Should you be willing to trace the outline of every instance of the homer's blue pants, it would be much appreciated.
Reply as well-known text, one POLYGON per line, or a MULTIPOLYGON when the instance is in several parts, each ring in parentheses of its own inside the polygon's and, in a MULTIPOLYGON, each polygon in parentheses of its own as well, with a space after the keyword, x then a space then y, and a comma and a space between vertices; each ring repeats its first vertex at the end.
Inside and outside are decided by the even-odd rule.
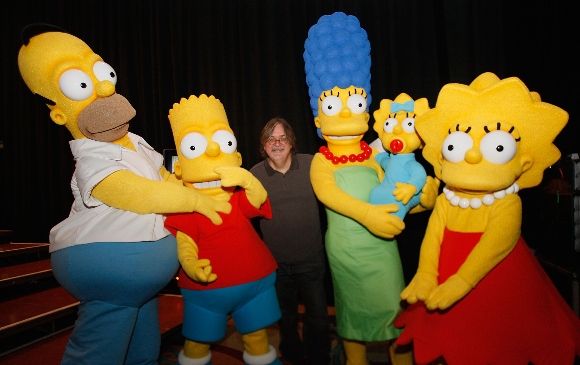
POLYGON ((176 273, 179 267, 177 256, 175 238, 170 235, 160 240, 152 242, 101 242, 78 245, 56 251, 51 254, 52 269, 57 280, 73 297, 80 301, 78 316, 74 329, 69 339, 61 364, 66 365, 93 365, 97 364, 116 365, 130 364, 149 365, 156 365, 160 349, 160 332, 157 294, 166 285, 176 273))

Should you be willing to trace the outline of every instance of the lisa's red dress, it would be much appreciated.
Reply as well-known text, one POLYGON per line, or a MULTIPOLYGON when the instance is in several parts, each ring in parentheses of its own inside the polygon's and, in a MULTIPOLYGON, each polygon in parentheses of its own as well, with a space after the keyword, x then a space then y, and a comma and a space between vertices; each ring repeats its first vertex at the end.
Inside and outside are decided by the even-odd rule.
MULTIPOLYGON (((427 364, 442 356, 449 365, 526 365, 530 362, 535 365, 572 365, 576 356, 580 356, 580 320, 563 299, 521 236, 512 252, 480 281, 476 287, 462 299, 445 311, 429 311, 421 301, 407 307, 394 324, 404 328, 396 343, 401 345, 413 342, 414 354, 417 364, 427 364)), ((457 271, 473 248, 478 243, 482 233, 463 233, 445 229, 439 260, 439 285, 457 271)))

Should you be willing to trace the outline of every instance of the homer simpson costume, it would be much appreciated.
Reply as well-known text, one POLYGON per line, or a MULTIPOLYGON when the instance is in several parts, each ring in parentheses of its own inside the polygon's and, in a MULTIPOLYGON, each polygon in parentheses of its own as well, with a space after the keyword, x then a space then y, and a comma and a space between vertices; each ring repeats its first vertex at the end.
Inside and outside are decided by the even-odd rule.
MULTIPOLYGON (((311 167, 311 180, 316 196, 325 205, 328 221, 325 243, 333 283, 338 334, 342 337, 348 365, 367 365, 366 342, 394 340, 401 332, 392 324, 401 310, 399 294, 405 284, 396 240, 392 238, 404 229, 404 222, 391 213, 398 209, 397 204, 375 205, 369 203, 370 192, 383 179, 383 170, 373 157, 377 152, 361 140, 368 129, 370 96, 370 43, 357 18, 340 12, 321 17, 309 30, 304 53, 306 80, 309 87, 310 104, 320 136, 328 143, 314 156, 311 167)), ((433 206, 437 192, 437 181, 430 179, 416 211, 433 206)), ((411 352, 395 351, 394 346, 390 346, 392 364, 411 364, 411 352)))
POLYGON ((250 219, 256 217, 272 218, 272 211, 266 190, 250 172, 240 167, 242 162, 241 155, 237 150, 237 142, 229 123, 222 103, 213 96, 200 95, 184 98, 170 110, 169 116, 179 160, 175 164, 175 172, 187 188, 220 200, 229 200, 232 206, 231 213, 222 215, 223 223, 217 226, 201 214, 170 214, 164 224, 177 238, 179 260, 182 266, 178 282, 184 298, 184 320, 182 332, 186 339, 184 349, 177 355, 180 365, 202 365, 211 364, 210 344, 223 338, 225 334, 228 315, 231 314, 244 343, 243 359, 247 365, 281 364, 275 348, 269 344, 265 328, 280 319, 281 315, 275 289, 277 263, 267 247, 252 226, 250 219))
POLYGON ((47 24, 33 24, 22 31, 23 44, 18 55, 19 70, 27 86, 50 110, 50 117, 54 122, 67 128, 74 139, 69 143, 77 165, 71 183, 74 200, 69 216, 50 231, 51 266, 56 279, 75 298, 80 301, 77 321, 67 344, 62 363, 78 365, 157 364, 160 347, 157 294, 174 276, 179 266, 175 239, 163 226, 164 217, 159 213, 196 211, 206 215, 217 224, 222 223, 218 212, 229 212, 231 208, 228 202, 219 202, 168 180, 174 178, 163 166, 162 156, 137 135, 128 132, 129 121, 137 114, 126 98, 114 92, 117 76, 114 70, 84 42, 61 29, 47 24))
POLYGON ((529 91, 520 79, 513 77, 500 80, 494 73, 483 73, 469 85, 447 84, 441 90, 435 107, 417 118, 415 126, 425 143, 423 155, 433 166, 436 174, 446 185, 432 212, 421 248, 417 273, 400 296, 411 304, 396 321, 396 325, 405 328, 396 342, 402 344, 413 342, 416 363, 425 364, 441 360, 450 365, 529 365, 573 365, 575 355, 580 355, 580 321, 558 292, 521 236, 522 202, 517 194, 518 190, 535 186, 541 182, 544 170, 559 159, 560 152, 552 142, 568 121, 568 114, 558 107, 541 101, 538 93, 529 91))
POLYGON ((414 127, 415 118, 430 109, 426 97, 414 101, 408 94, 402 93, 393 100, 385 99, 381 100, 379 109, 373 113, 375 120, 374 127, 385 150, 375 156, 376 161, 380 164, 384 171, 385 176, 381 184, 373 188, 370 195, 370 204, 387 204, 394 203, 399 206, 399 210, 392 213, 403 220, 408 211, 419 204, 421 191, 427 180, 426 171, 420 163, 416 161, 414 151, 423 147, 422 142, 414 127))

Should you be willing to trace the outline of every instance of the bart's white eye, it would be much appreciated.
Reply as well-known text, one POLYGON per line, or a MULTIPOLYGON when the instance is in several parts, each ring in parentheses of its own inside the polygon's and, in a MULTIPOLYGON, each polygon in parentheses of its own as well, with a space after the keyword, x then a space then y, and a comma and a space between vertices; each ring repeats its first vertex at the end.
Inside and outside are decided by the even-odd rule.
POLYGON ((342 101, 336 96, 329 96, 322 100, 321 107, 322 112, 327 116, 334 116, 338 114, 342 108, 342 101))
POLYGON ((512 135, 506 131, 496 130, 498 131, 493 131, 485 135, 480 142, 480 148, 483 158, 494 164, 502 165, 512 160, 516 153, 516 142, 512 135))
POLYGON ((466 153, 473 145, 473 140, 467 133, 463 132, 453 132, 445 138, 442 149, 442 153, 444 158, 448 161, 454 163, 458 162, 463 161, 466 153))
POLYGON ((231 154, 236 151, 237 145, 237 141, 233 133, 229 131, 225 130, 217 130, 212 136, 212 140, 220 145, 220 150, 225 153, 231 154))
POLYGON ((208 143, 207 139, 201 134, 196 132, 192 132, 185 135, 180 144, 180 150, 183 156, 188 159, 192 159, 201 156, 206 150, 208 143))
POLYGON ((62 93, 68 98, 75 101, 80 101, 88 99, 94 93, 94 85, 89 75, 78 69, 71 69, 64 72, 59 79, 59 87, 62 93))
POLYGON ((384 122, 383 126, 383 130, 387 133, 393 133, 394 127, 398 124, 398 120, 394 118, 389 118, 384 122))
POLYGON ((365 112, 367 105, 367 101, 362 95, 358 94, 355 94, 350 96, 347 100, 347 105, 353 114, 361 114, 361 113, 365 112))
POLYGON ((97 61, 93 67, 93 71, 95 75, 99 81, 107 81, 105 80, 111 81, 115 86, 117 82, 117 75, 114 69, 110 65, 106 63, 101 61, 97 61))
POLYGON ((413 118, 407 117, 409 118, 405 118, 402 122, 402 127, 404 131, 405 132, 409 134, 413 133, 415 132, 415 128, 414 126, 415 122, 415 118, 413 118))

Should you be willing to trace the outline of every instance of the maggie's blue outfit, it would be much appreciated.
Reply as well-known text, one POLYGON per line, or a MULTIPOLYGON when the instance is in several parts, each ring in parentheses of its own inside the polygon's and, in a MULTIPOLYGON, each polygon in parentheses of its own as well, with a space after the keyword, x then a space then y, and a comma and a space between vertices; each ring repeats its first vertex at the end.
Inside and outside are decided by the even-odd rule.
POLYGON ((415 156, 413 153, 403 154, 392 154, 389 152, 380 152, 375 158, 385 172, 384 178, 381 184, 377 185, 371 192, 370 199, 370 204, 396 204, 400 207, 398 211, 391 214, 403 219, 410 209, 419 204, 421 191, 426 182, 427 175, 425 170, 421 164, 415 160, 415 156), (401 182, 414 185, 417 189, 416 193, 406 205, 401 202, 396 200, 393 194, 397 182, 401 182))

